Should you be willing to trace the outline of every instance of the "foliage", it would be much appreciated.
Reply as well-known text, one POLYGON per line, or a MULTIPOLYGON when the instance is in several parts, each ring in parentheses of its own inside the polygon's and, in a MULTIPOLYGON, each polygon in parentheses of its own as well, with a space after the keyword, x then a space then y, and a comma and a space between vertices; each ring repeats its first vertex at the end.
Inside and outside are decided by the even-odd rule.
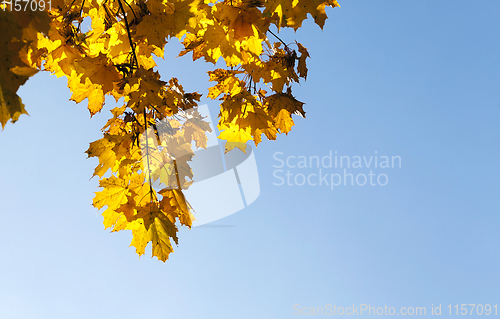
POLYGON ((147 243, 152 242, 152 254, 164 262, 173 250, 172 241, 177 243, 178 224, 190 227, 194 218, 190 206, 182 192, 191 182, 193 176, 188 164, 190 156, 174 156, 189 148, 194 141, 197 147, 206 147, 206 133, 210 128, 196 110, 201 94, 185 92, 176 77, 164 82, 155 68, 154 56, 163 57, 167 42, 178 38, 184 47, 179 56, 191 53, 193 60, 202 59, 213 64, 222 61, 226 64, 209 72, 209 79, 213 84, 208 93, 208 98, 220 100, 219 138, 226 141, 226 152, 236 148, 245 151, 245 143, 252 139, 257 146, 263 135, 273 141, 279 133, 288 133, 294 124, 292 114, 304 117, 303 104, 292 95, 291 85, 307 78, 306 60, 309 56, 308 50, 299 43, 285 44, 271 29, 291 28, 298 30, 309 14, 322 29, 327 16, 324 8, 338 6, 337 0, 115 0, 51 0, 51 7, 41 11, 10 11, 5 4, 0 12, 0 59, 0 121, 3 128, 8 121, 15 122, 26 111, 16 92, 25 81, 39 70, 49 71, 58 77, 65 76, 72 94, 71 99, 77 103, 87 99, 90 114, 94 115, 102 110, 106 94, 119 100, 123 97, 124 105, 111 110, 112 116, 103 129, 103 138, 90 144, 87 154, 100 160, 93 175, 98 177, 102 191, 96 193, 93 204, 97 209, 103 209, 104 225, 113 231, 132 230, 132 244, 139 255, 144 254, 147 243), (151 169, 157 161, 148 159, 146 169, 140 145, 149 140, 155 143, 146 146, 146 157, 169 155, 175 161, 163 170, 151 169), (168 126, 168 136, 160 139, 157 127, 161 123, 168 126), (167 186, 157 192, 151 184, 159 179, 167 186), (91 29, 84 33, 80 27, 87 17, 91 22, 91 29), (158 146, 165 153, 158 153, 158 146))

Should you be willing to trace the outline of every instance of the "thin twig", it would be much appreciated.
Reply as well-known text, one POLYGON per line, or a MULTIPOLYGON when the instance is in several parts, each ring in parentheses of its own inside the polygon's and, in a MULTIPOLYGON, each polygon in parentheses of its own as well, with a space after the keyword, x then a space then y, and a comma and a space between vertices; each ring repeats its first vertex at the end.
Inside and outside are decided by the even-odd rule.
POLYGON ((126 0, 124 0, 125 2, 132 12, 134 16, 135 20, 137 20, 137 16, 136 16, 134 11, 130 5, 126 0))
POLYGON ((123 5, 122 6, 121 0, 118 0, 119 6, 122 12, 124 20, 126 27, 130 45, 132 50, 134 60, 132 64, 133 67, 135 63, 137 68, 138 66, 138 62, 137 57, 135 51, 135 46, 132 40, 130 29, 126 16, 123 5))
MULTIPOLYGON (((83 9, 85 2, 85 0, 83 0, 82 3, 80 10, 79 16, 81 19, 82 15, 83 9)), ((77 32, 81 31, 80 30, 81 24, 82 24, 82 20, 81 20, 78 25, 77 32)))
POLYGON ((177 185, 179 190, 181 190, 181 185, 179 176, 177 166, 176 160, 174 158, 173 161, 176 177, 177 185))
POLYGON ((153 197, 153 191, 151 177, 151 173, 149 161, 150 157, 149 150, 149 146, 148 129, 146 113, 146 107, 144 107, 143 113, 145 124, 145 128, 146 148, 147 166, 148 172, 148 177, 150 189, 151 197, 151 201, 153 201, 152 195, 153 197))
POLYGON ((270 30, 267 31, 270 33, 275 37, 287 48, 288 46, 285 42, 270 30))

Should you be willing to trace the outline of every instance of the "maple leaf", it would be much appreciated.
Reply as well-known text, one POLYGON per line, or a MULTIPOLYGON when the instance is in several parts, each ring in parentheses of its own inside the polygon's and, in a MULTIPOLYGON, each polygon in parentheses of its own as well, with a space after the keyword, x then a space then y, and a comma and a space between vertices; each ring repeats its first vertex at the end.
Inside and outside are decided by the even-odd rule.
POLYGON ((164 209, 164 211, 169 212, 172 219, 177 218, 181 224, 186 226, 191 227, 193 222, 195 218, 191 212, 191 208, 184 195, 182 192, 176 189, 170 190, 163 190, 159 192, 163 197, 162 201, 160 201, 160 206, 165 208, 168 207, 168 209, 164 209))
POLYGON ((100 111, 104 102, 104 95, 110 92, 114 87, 114 82, 120 80, 120 75, 114 66, 104 54, 100 53, 97 57, 92 57, 88 56, 75 62, 75 70, 68 81, 68 85, 70 88, 77 96, 73 96, 72 99, 79 103, 85 98, 89 98, 89 105, 88 107, 92 115, 93 115, 100 111))
POLYGON ((0 65, 0 121, 3 130, 8 121, 15 123, 22 114, 28 114, 20 98, 16 93, 20 86, 24 84, 31 76, 37 73, 36 62, 32 60, 37 44, 37 32, 48 32, 49 22, 48 18, 45 12, 22 12, 22 11, 10 12, 0 10, 0 40, 0 59, 2 62, 0 65))
POLYGON ((109 210, 114 210, 127 201, 128 187, 127 189, 128 184, 126 180, 121 179, 114 176, 107 178, 102 178, 99 183, 100 187, 104 188, 104 190, 97 193, 93 201, 94 206, 99 209, 107 206, 109 210))
POLYGON ((110 169, 116 172, 118 168, 117 162, 125 153, 127 151, 120 147, 125 143, 131 139, 131 134, 121 135, 113 135, 105 134, 103 138, 97 141, 91 143, 89 148, 86 152, 89 157, 99 157, 99 164, 96 168, 93 176, 97 176, 101 177, 110 169))
POLYGON ((315 23, 319 25, 323 29, 327 16, 325 10, 325 6, 336 7, 341 7, 336 0, 298 0, 297 4, 293 7, 292 11, 287 18, 287 25, 297 29, 302 25, 303 20, 307 19, 307 14, 310 14, 314 19, 315 23))
POLYGON ((184 50, 179 53, 179 57, 183 56, 189 52, 193 52, 193 61, 194 61, 204 56, 203 51, 204 46, 205 46, 203 37, 201 37, 191 33, 188 33, 182 42, 185 48, 184 50))
POLYGON ((194 30, 201 19, 203 19, 206 15, 206 11, 210 10, 210 7, 200 0, 171 0, 166 4, 167 12, 165 30, 167 31, 167 35, 171 37, 176 37, 180 39, 186 33, 194 30))
POLYGON ((272 118, 263 110, 259 108, 255 108, 254 111, 250 111, 246 113, 244 118, 240 118, 237 122, 242 128, 250 127, 250 132, 254 139, 255 145, 259 144, 261 141, 261 135, 265 134, 268 139, 272 140, 276 139, 276 135, 278 132, 273 125, 272 118))
POLYGON ((310 56, 307 49, 301 44, 297 42, 296 43, 297 45, 301 54, 299 58, 298 67, 299 76, 305 78, 303 79, 307 79, 307 76, 308 70, 306 66, 306 59, 310 57, 310 56))
POLYGON ((293 7, 293 2, 295 1, 283 0, 268 0, 266 4, 265 14, 266 13, 270 15, 276 14, 278 16, 279 22, 278 26, 286 26, 286 22, 287 18, 291 14, 293 7))
POLYGON ((327 16, 325 10, 325 6, 336 7, 341 7, 336 0, 296 0, 292 1, 282 0, 269 0, 265 12, 269 15, 277 14, 279 22, 278 26, 285 27, 293 27, 295 30, 301 27, 303 20, 307 19, 307 15, 310 14, 314 19, 316 24, 323 28, 327 16))
POLYGON ((242 73, 241 71, 228 70, 220 69, 216 69, 216 70, 208 72, 210 76, 210 81, 215 81, 219 83, 215 86, 209 89, 208 97, 214 99, 215 99, 224 93, 229 94, 232 96, 238 94, 242 89, 245 83, 235 76, 242 73))
POLYGON ((236 142, 226 142, 225 145, 225 154, 226 154, 236 148, 237 148, 246 154, 246 153, 248 146, 246 143, 236 142))
POLYGON ((220 57, 222 56, 228 66, 235 66, 241 63, 243 59, 241 52, 238 47, 234 46, 235 39, 234 38, 234 31, 232 30, 228 32, 224 27, 218 24, 209 25, 204 33, 204 39, 205 45, 203 48, 204 55, 206 60, 215 64, 220 57))
POLYGON ((264 102, 267 107, 268 112, 270 116, 275 122, 275 126, 283 133, 287 134, 291 129, 294 123, 291 117, 292 113, 301 117, 305 117, 305 112, 303 111, 303 107, 304 103, 297 100, 292 95, 290 90, 288 90, 287 93, 277 93, 266 98, 264 102))
POLYGON ((160 260, 165 262, 168 258, 169 254, 173 251, 170 241, 171 235, 175 236, 177 229, 168 219, 164 218, 155 218, 154 222, 151 227, 152 239, 151 237, 152 247, 152 254, 160 260))
POLYGON ((219 129, 222 131, 218 137, 220 139, 225 140, 228 142, 246 143, 248 141, 253 139, 249 128, 245 129, 236 124, 230 123, 226 124, 219 124, 219 129))
POLYGON ((190 144, 194 140, 196 147, 201 148, 206 148, 207 146, 208 139, 205 132, 212 132, 208 122, 203 121, 200 117, 196 118, 191 118, 187 120, 183 126, 183 132, 186 142, 190 144))
POLYGON ((156 13, 144 17, 141 22, 137 27, 137 35, 145 37, 147 34, 147 40, 148 44, 154 45, 158 47, 163 47, 167 42, 166 38, 166 34, 164 31, 165 27, 166 15, 162 13, 156 13))

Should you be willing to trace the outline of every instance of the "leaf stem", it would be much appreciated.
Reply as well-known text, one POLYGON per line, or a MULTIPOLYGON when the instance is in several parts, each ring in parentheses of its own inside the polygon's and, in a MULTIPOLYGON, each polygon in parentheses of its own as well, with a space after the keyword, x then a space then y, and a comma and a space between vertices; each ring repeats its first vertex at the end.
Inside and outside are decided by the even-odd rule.
POLYGON ((143 113, 145 124, 145 129, 146 147, 146 151, 148 175, 149 186, 150 186, 151 201, 153 201, 153 191, 151 177, 151 171, 149 161, 150 157, 149 150, 149 141, 147 129, 148 131, 148 129, 146 113, 146 107, 144 107, 143 113))
POLYGON ((275 37, 283 44, 284 44, 285 47, 288 48, 288 46, 283 40, 270 30, 267 31, 270 33, 275 37))
POLYGON ((174 167, 176 175, 177 187, 180 191, 181 189, 181 185, 179 176, 177 166, 176 161, 177 160, 173 159, 174 167))

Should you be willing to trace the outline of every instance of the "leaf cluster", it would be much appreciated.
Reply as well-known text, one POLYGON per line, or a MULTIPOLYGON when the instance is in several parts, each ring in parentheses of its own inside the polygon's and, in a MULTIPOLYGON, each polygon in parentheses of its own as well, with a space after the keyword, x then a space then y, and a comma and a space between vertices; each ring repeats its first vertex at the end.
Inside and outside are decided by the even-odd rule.
POLYGON ((104 226, 114 231, 131 230, 133 235, 132 244, 139 255, 144 254, 147 243, 152 242, 152 255, 164 262, 173 250, 172 243, 178 243, 177 232, 179 225, 192 227, 193 211, 182 192, 192 183, 193 176, 188 162, 193 158, 192 146, 203 148, 207 145, 206 132, 210 131, 209 125, 196 110, 202 94, 186 91, 175 77, 164 81, 156 70, 155 57, 163 57, 169 42, 177 38, 184 45, 178 56, 191 54, 193 60, 202 59, 215 67, 208 75, 213 85, 208 92, 208 97, 220 101, 219 138, 226 141, 226 152, 236 148, 245 151, 247 142, 251 140, 257 145, 262 141, 262 135, 273 141, 279 133, 289 133, 294 125, 292 114, 305 117, 303 104, 292 95, 292 85, 307 77, 308 50, 298 42, 287 44, 272 31, 284 28, 298 29, 309 15, 322 29, 327 18, 325 7, 339 7, 336 0, 52 0, 52 7, 43 12, 11 12, 0 9, 0 59, 0 122, 3 128, 9 121, 15 122, 26 111, 16 91, 27 79, 39 70, 47 71, 59 77, 66 77, 72 100, 79 104, 86 99, 91 117, 102 110, 106 95, 112 96, 118 101, 123 100, 123 105, 110 110, 112 115, 102 130, 104 137, 90 144, 87 155, 98 159, 99 163, 94 172, 102 189, 96 195, 92 205, 103 210, 104 226), (82 22, 90 20, 90 30, 82 32, 82 22), (163 186, 159 191, 153 186, 155 182, 163 186))

